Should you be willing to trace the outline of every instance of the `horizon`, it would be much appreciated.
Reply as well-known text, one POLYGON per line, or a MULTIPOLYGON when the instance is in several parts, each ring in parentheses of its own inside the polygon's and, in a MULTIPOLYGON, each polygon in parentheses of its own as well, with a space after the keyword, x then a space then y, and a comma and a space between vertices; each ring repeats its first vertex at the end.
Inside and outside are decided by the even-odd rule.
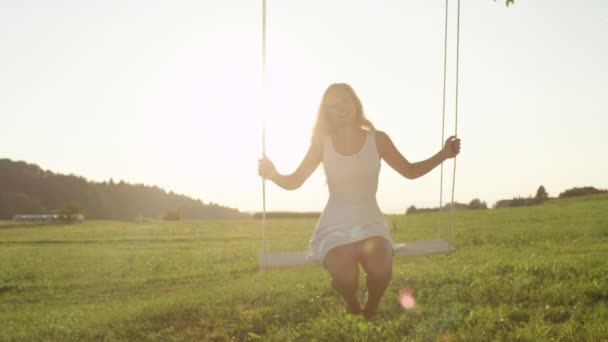
MULTIPOLYGON (((111 178, 107 180, 97 181, 89 179, 86 176, 74 174, 66 174, 58 173, 37 164, 22 160, 13 160, 6 158, 0 158, 0 160, 7 160, 14 163, 24 163, 38 167, 45 172, 50 172, 55 175, 76 177, 84 179, 87 183, 102 184, 119 184, 123 183, 132 186, 142 186, 156 188, 168 194, 172 193, 179 196, 185 196, 194 201, 200 201, 202 205, 209 205, 214 204, 231 209, 236 209, 240 213, 254 216, 262 213, 262 211, 245 211, 239 208, 228 207, 221 203, 216 203, 212 201, 208 201, 205 203, 204 199, 189 196, 185 194, 178 193, 164 187, 153 184, 149 184, 134 182, 126 182, 120 178, 111 178)), ((493 203, 488 202, 481 198, 476 198, 482 203, 486 203, 486 208, 478 208, 481 209, 497 209, 496 204, 501 201, 508 201, 520 198, 534 198, 537 193, 531 193, 530 195, 522 197, 520 196, 513 196, 499 199, 493 203)), ((608 189, 598 188, 592 185, 586 185, 578 187, 571 187, 560 191, 554 196, 548 194, 547 200, 560 199, 559 195, 569 190, 581 188, 591 187, 603 192, 608 191, 608 189)), ((269 214, 283 213, 304 214, 321 214, 321 211, 285 210, 275 210, 266 212, 269 214)), ((438 205, 436 206, 423 207, 415 206, 415 210, 433 210, 438 209, 438 205)), ((387 215, 404 215, 409 207, 402 212, 383 212, 387 215)), ((454 205, 467 205, 471 202, 461 202, 455 201, 454 205)), ((443 208, 448 208, 450 202, 443 202, 443 208)), ((36 214, 15 215, 18 216, 36 216, 36 214)), ((50 215, 48 214, 40 214, 43 215, 50 215)))
MULTIPOLYGON (((159 2, 138 3, 113 1, 98 4, 64 1, 65 7, 42 2, 0 4, 1 74, 0 110, 5 121, 0 157, 37 165, 55 173, 76 175, 95 182, 120 179, 132 184, 144 184, 247 212, 261 212, 261 181, 257 174, 257 160, 261 154, 261 8, 257 2, 235 0, 218 3, 191 1, 178 5, 159 2)), ((541 184, 552 197, 572 187, 592 186, 602 190, 608 188, 608 159, 600 158, 608 110, 607 84, 608 76, 608 2, 598 0, 522 2, 506 7, 504 2, 486 1, 461 4, 459 132, 463 147, 457 164, 455 202, 468 203, 476 197, 491 206, 500 199, 532 196, 541 184)), ((379 130, 385 131, 408 160, 417 161, 429 157, 440 149, 443 51, 443 1, 410 4, 387 0, 382 7, 371 1, 351 2, 340 0, 330 4, 318 0, 305 3, 268 2, 268 70, 267 153, 282 174, 294 171, 306 151, 321 94, 330 83, 343 81, 353 85, 369 118, 379 130)), ((439 168, 414 182, 401 178, 383 162, 377 198, 383 213, 403 213, 411 204, 420 209, 439 205, 439 168)), ((317 170, 301 189, 287 192, 267 182, 267 211, 321 212, 328 196, 322 170, 317 170)), ((454 129, 453 99, 455 11, 451 11, 448 58, 448 100, 446 104, 446 138, 454 129)), ((444 203, 449 202, 452 162, 444 163, 444 203)))

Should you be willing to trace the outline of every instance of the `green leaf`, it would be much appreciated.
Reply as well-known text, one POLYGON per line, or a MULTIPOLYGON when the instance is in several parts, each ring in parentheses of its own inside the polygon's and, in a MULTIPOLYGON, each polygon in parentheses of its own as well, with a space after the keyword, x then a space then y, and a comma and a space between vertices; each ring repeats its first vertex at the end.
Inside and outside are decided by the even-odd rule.
POLYGON ((262 340, 262 337, 259 335, 252 332, 248 332, 247 334, 249 338, 251 338, 253 340, 262 340))
POLYGON ((362 332, 364 333, 367 332, 368 328, 368 325, 367 324, 363 322, 359 322, 357 325, 358 329, 362 332))

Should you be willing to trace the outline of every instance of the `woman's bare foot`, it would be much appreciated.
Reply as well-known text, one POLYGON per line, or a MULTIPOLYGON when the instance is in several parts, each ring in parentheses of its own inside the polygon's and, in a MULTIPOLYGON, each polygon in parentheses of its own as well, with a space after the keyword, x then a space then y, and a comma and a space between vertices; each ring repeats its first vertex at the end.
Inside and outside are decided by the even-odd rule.
POLYGON ((357 315, 362 313, 362 310, 359 302, 357 298, 356 297, 346 301, 346 311, 350 314, 357 315))
POLYGON ((378 298, 371 298, 367 295, 362 311, 363 316, 367 319, 371 319, 376 313, 379 305, 380 303, 380 299, 378 298))

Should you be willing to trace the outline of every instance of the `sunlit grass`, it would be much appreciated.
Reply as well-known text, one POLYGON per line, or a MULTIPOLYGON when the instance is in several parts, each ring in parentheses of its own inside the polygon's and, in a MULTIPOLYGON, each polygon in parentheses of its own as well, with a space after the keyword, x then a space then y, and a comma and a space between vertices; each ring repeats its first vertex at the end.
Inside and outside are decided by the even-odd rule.
MULTIPOLYGON (((608 340, 608 206, 608 195, 563 201, 556 201, 535 207, 481 211, 457 212, 453 240, 458 250, 454 255, 395 260, 394 275, 377 318, 370 322, 345 314, 342 301, 330 289, 328 275, 319 267, 259 271, 256 262, 261 246, 262 222, 255 220, 133 223, 93 222, 71 226, 35 226, 13 227, 5 222, 0 229, 0 340, 209 340, 331 341, 336 340, 375 341, 425 340, 608 340), (396 297, 403 286, 413 286, 416 305, 414 310, 404 311, 396 297)), ((268 220, 266 234, 271 251, 306 249, 315 223, 314 219, 268 220)), ((389 217, 396 241, 437 238, 437 213, 389 217)), ((441 217, 440 237, 448 238, 448 213, 441 217)))

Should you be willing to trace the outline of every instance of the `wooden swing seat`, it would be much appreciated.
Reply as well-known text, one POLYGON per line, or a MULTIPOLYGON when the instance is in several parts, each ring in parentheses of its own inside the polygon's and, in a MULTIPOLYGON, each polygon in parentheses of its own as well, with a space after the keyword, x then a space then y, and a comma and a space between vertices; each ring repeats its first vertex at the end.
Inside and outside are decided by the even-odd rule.
MULTIPOLYGON (((393 244, 393 257, 398 258, 437 255, 441 254, 448 255, 456 251, 446 240, 425 240, 405 243, 397 243, 393 244)), ((258 260, 260 268, 283 268, 309 266, 320 266, 319 262, 313 258, 309 251, 298 251, 296 252, 283 252, 260 254, 258 260)))

